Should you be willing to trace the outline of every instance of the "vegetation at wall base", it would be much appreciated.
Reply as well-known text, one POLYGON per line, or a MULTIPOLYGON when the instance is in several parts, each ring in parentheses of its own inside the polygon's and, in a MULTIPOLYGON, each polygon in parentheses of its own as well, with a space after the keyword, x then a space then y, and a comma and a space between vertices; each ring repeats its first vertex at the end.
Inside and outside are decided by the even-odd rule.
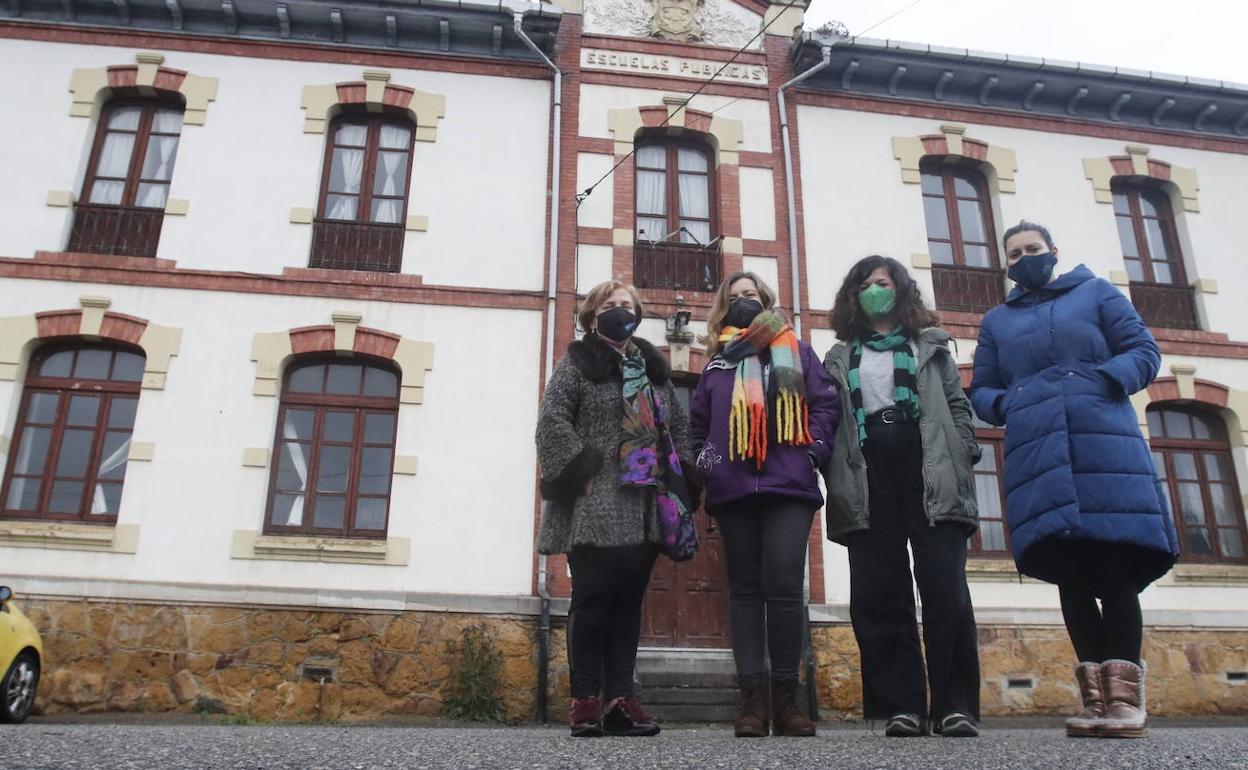
POLYGON ((503 722, 505 718, 505 706, 498 694, 502 664, 502 657, 492 638, 483 625, 472 625, 465 630, 460 640, 447 640, 446 647, 451 672, 447 686, 445 702, 446 716, 456 720, 475 722, 503 722))

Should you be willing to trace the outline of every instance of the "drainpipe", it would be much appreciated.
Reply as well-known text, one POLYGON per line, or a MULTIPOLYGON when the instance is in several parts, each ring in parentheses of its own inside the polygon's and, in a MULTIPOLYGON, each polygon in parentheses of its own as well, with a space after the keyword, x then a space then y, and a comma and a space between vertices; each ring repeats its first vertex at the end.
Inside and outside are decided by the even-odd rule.
MULTIPOLYGON (((793 165, 785 94, 785 90, 796 85, 828 66, 830 59, 832 44, 823 44, 821 61, 779 87, 777 94, 784 157, 791 269, 791 286, 793 305, 793 324, 798 338, 802 336, 798 236, 793 165)), ((807 603, 804 613, 805 628, 806 686, 807 700, 810 718, 817 721, 819 717, 813 645, 810 623, 809 607, 807 603)))
POLYGON ((822 60, 779 87, 777 94, 785 169, 791 268, 791 286, 793 302, 793 324, 799 339, 802 334, 799 265, 799 252, 793 166, 785 94, 785 90, 803 81, 829 65, 832 44, 824 44, 822 48, 822 60))
MULTIPOLYGON (((549 258, 547 288, 547 306, 544 375, 544 381, 548 382, 553 370, 555 341, 560 200, 562 103, 562 74, 555 64, 522 29, 523 13, 517 12, 513 16, 515 33, 522 42, 540 58, 553 74, 552 101, 553 105, 551 175, 551 219, 549 235, 549 258)), ((551 622, 547 555, 539 555, 537 584, 540 601, 538 682, 537 701, 538 719, 540 723, 547 723, 547 684, 551 622)))

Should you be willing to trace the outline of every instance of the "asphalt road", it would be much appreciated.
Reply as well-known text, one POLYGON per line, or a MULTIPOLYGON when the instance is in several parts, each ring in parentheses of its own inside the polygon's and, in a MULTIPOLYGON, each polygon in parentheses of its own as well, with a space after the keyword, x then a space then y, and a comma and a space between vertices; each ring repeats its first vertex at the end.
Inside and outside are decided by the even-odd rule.
POLYGON ((428 768, 614 768, 644 770, 667 768, 852 768, 900 770, 1081 769, 1248 770, 1248 719, 1240 726, 1224 722, 1215 727, 1154 727, 1147 739, 1124 741, 1066 739, 1055 727, 987 729, 979 739, 887 739, 864 726, 823 728, 817 738, 734 739, 723 727, 670 728, 654 739, 572 739, 561 729, 532 727, 502 728, 316 726, 258 726, 215 724, 138 725, 97 722, 85 724, 33 722, 20 726, 0 726, 0 767, 5 770, 50 769, 248 768, 313 770, 317 768, 401 768, 409 770, 428 768))

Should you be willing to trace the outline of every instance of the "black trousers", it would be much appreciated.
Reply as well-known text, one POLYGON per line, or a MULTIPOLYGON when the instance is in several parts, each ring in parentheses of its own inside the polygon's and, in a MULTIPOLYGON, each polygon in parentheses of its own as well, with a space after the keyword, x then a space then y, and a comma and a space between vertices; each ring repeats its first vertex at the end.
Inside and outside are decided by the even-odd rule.
POLYGON ((850 536, 851 617, 861 656, 865 718, 882 720, 901 712, 939 719, 955 710, 979 719, 979 673, 976 626, 965 574, 967 535, 963 528, 949 523, 930 524, 924 508, 923 452, 917 423, 872 424, 864 451, 867 464, 870 510, 870 528, 850 536), (923 639, 926 655, 926 678, 916 622, 914 582, 922 599, 923 639), (914 553, 913 577, 906 542, 914 553), (929 710, 925 680, 931 695, 929 710))
POLYGON ((730 618, 733 649, 738 675, 742 677, 766 673, 769 654, 771 675, 778 678, 797 677, 799 670, 804 633, 803 592, 807 543, 814 512, 811 502, 777 495, 759 495, 717 507, 714 513, 721 532, 730 590, 730 618))
POLYGON ((618 547, 576 547, 567 556, 573 582, 567 636, 572 698, 579 699, 602 695, 607 700, 634 694, 633 678, 641 626, 641 607, 658 551, 650 544, 618 547))

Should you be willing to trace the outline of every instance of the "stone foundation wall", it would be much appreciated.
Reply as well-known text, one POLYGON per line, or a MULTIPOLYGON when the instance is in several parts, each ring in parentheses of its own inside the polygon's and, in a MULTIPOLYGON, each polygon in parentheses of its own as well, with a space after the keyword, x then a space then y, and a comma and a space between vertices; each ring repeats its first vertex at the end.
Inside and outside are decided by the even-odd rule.
MULTIPOLYGON (((446 645, 474 623, 486 626, 503 658, 500 692, 509 720, 530 721, 536 712, 537 617, 432 612, 370 613, 30 599, 18 599, 43 636, 46 660, 36 708, 46 714, 122 711, 217 711, 262 720, 351 720, 442 715, 450 668, 446 645)), ((1248 714, 1248 684, 1228 682, 1227 671, 1248 671, 1248 631, 1152 630, 1145 633, 1149 711, 1161 715, 1248 714)), ((980 629, 983 715, 1072 714, 1079 699, 1071 670, 1076 660, 1063 629, 1048 627, 985 627, 980 629)), ((849 624, 819 625, 812 630, 817 666, 817 688, 823 719, 860 719, 862 702, 857 646, 849 624)), ((548 689, 550 719, 563 721, 569 692, 565 629, 558 618, 551 633, 548 689)))
POLYGON ((35 706, 44 714, 114 711, 220 711, 261 720, 356 720, 405 715, 440 716, 450 665, 444 644, 474 623, 488 628, 503 659, 501 693, 510 720, 530 720, 535 712, 536 623, 533 618, 428 612, 366 613, 112 603, 101 602, 20 600, 24 611, 39 628, 45 647, 45 669, 35 706), (323 685, 318 674, 330 673, 323 685))
MULTIPOLYGON (((1160 715, 1248 714, 1248 684, 1228 681, 1227 672, 1248 672, 1248 631, 1160 630, 1145 629, 1144 656, 1148 668, 1146 695, 1149 713, 1160 715)), ((982 627, 978 630, 981 677, 981 708, 984 716, 1069 715, 1078 709, 1079 697, 1073 671, 1077 661, 1064 629, 1051 627, 982 627)), ((862 718, 862 692, 857 646, 849 624, 814 627, 812 633, 817 663, 817 687, 823 718, 862 718)))

